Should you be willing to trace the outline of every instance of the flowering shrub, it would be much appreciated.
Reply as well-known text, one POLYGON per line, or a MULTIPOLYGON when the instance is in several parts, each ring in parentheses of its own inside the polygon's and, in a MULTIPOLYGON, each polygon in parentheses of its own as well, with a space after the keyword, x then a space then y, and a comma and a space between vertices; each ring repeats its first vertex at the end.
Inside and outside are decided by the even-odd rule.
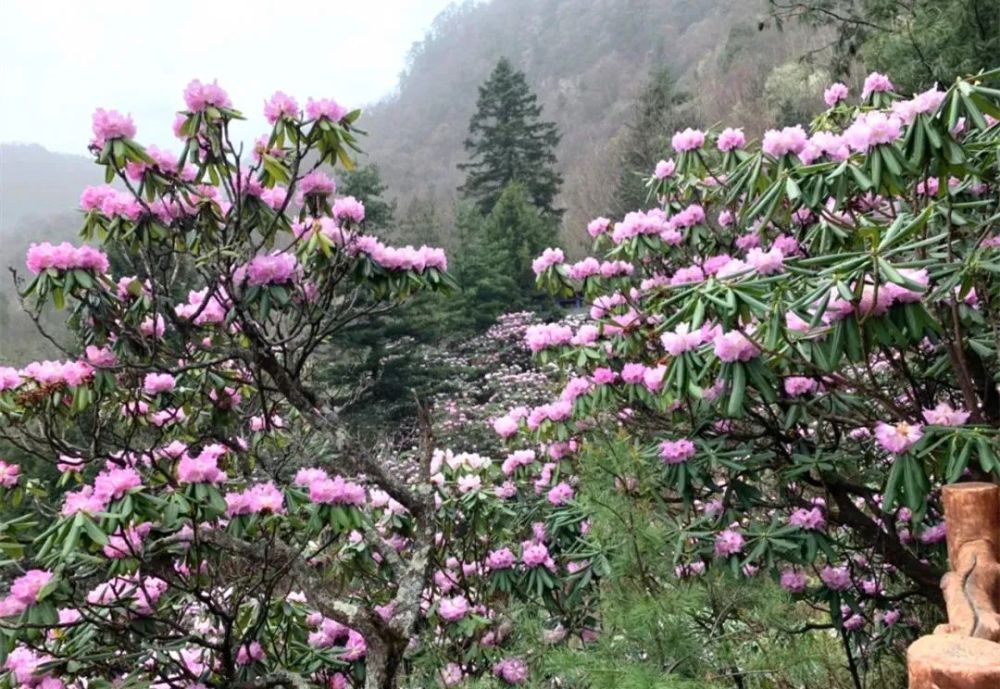
POLYGON ((241 117, 219 85, 192 81, 174 129, 184 148, 179 157, 137 144, 132 119, 112 110, 95 113, 92 152, 110 184, 83 192, 84 235, 102 248, 34 245, 27 256, 33 279, 22 292, 36 304, 70 305, 79 346, 66 349, 68 359, 0 369, 0 434, 26 454, 53 465, 61 477, 51 484, 11 463, 0 463, 0 497, 9 520, 3 525, 4 577, 0 655, 7 687, 62 687, 396 687, 405 675, 447 684, 484 673, 507 685, 525 682, 530 670, 524 659, 504 652, 513 631, 503 612, 508 603, 527 600, 562 629, 585 629, 589 588, 596 579, 585 521, 557 460, 509 466, 477 454, 435 450, 429 431, 420 450, 391 458, 347 444, 337 407, 308 381, 316 348, 359 316, 449 284, 443 251, 426 247, 390 247, 363 231, 364 206, 352 198, 338 198, 323 163, 350 165, 359 114, 328 99, 308 102, 304 115, 293 98, 279 91, 264 107, 272 131, 259 139, 248 160, 231 144, 230 125, 241 117))
POLYGON ((572 330, 549 327, 527 341, 539 357, 572 369, 561 399, 514 415, 496 431, 506 437, 551 438, 594 446, 621 422, 647 462, 647 481, 633 485, 635 500, 647 499, 678 527, 677 574, 697 577, 709 565, 765 572, 792 593, 827 607, 836 626, 864 651, 894 636, 905 600, 917 595, 939 602, 944 532, 939 495, 941 484, 970 479, 996 481, 1000 474, 997 446, 1000 409, 996 335, 1000 236, 996 235, 1000 99, 997 70, 904 100, 884 75, 869 76, 859 103, 852 105, 842 84, 826 90, 828 109, 810 125, 767 131, 758 147, 747 143, 739 130, 678 132, 672 139, 675 157, 657 165, 648 183, 659 207, 630 213, 616 223, 601 217, 587 228, 600 255, 569 266, 550 252, 538 263, 540 284, 556 292, 582 294, 590 303, 590 321, 572 330), (631 268, 606 273, 589 267, 621 261, 631 268))

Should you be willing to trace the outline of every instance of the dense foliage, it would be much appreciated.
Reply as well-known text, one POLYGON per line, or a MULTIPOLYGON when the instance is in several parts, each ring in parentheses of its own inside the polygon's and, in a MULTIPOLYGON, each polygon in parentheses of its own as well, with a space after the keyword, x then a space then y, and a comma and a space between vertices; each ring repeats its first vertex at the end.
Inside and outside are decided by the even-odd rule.
POLYGON ((33 278, 22 292, 37 307, 68 307, 77 343, 64 361, 36 361, 20 369, 0 368, 0 434, 34 462, 2 463, 4 577, 10 588, 0 605, 4 683, 20 687, 159 687, 397 687, 404 676, 451 683, 470 675, 491 675, 507 685, 526 681, 527 665, 504 651, 517 632, 503 618, 508 603, 524 599, 568 630, 586 629, 588 589, 597 580, 585 523, 565 482, 542 491, 559 465, 549 464, 542 483, 518 462, 501 466, 482 455, 435 448, 428 423, 415 451, 396 455, 383 448, 351 447, 341 420, 340 391, 310 384, 317 351, 349 323, 450 283, 442 250, 391 246, 359 230, 366 208, 354 197, 338 197, 323 164, 351 166, 358 114, 329 99, 309 100, 304 109, 280 91, 264 107, 273 129, 258 140, 249 161, 232 145, 231 123, 241 118, 220 86, 193 81, 174 129, 184 148, 180 157, 136 142, 134 122, 116 111, 96 111, 90 150, 107 177, 123 186, 88 187, 81 196, 85 238, 100 238, 103 247, 33 244, 26 259, 33 278))
POLYGON ((835 83, 824 94, 831 108, 814 121, 811 134, 800 126, 768 131, 759 146, 748 146, 741 129, 677 132, 671 139, 676 158, 659 162, 650 181, 661 207, 627 214, 616 223, 600 217, 587 228, 602 256, 566 264, 561 251, 549 249, 535 261, 540 282, 558 291, 581 291, 589 301, 591 321, 574 329, 561 324, 539 326, 526 335, 533 351, 573 368, 559 401, 509 414, 499 431, 606 444, 610 420, 625 418, 629 442, 641 456, 633 498, 649 503, 677 532, 675 563, 681 577, 699 576, 708 565, 769 576, 790 592, 825 609, 854 655, 875 653, 906 633, 898 622, 924 600, 939 604, 944 555, 939 487, 946 482, 1000 478, 997 338, 997 203, 1000 97, 996 70, 906 99, 897 95, 889 78, 873 72, 854 106, 846 87, 835 83))

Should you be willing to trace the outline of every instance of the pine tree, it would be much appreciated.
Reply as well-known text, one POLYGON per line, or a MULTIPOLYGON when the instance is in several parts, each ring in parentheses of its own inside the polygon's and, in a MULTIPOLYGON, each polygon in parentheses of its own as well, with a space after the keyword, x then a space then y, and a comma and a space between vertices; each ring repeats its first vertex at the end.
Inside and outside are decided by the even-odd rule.
POLYGON ((542 107, 528 85, 524 73, 516 70, 506 58, 501 58, 485 83, 480 86, 476 112, 470 121, 469 136, 463 145, 470 154, 470 162, 459 165, 459 169, 467 172, 466 182, 459 189, 466 197, 475 200, 478 210, 485 215, 491 212, 505 187, 515 182, 523 185, 532 203, 545 215, 558 217, 562 213, 553 206, 563 179, 554 168, 556 161, 554 150, 561 138, 554 123, 540 120, 542 107))

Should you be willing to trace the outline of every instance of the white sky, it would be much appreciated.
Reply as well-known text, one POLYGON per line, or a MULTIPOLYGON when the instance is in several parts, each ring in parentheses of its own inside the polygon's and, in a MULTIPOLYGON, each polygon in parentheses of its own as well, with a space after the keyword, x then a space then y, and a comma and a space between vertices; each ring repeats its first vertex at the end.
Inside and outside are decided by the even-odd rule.
POLYGON ((307 97, 332 97, 345 106, 356 107, 375 101, 393 89, 411 44, 421 39, 435 17, 451 0, 0 0, 0 142, 34 142, 56 151, 84 154, 90 135, 91 114, 98 106, 131 114, 138 128, 137 141, 178 149, 170 128, 175 112, 183 107, 182 90, 191 79, 217 80, 248 118, 237 133, 247 142, 264 131, 263 102, 276 90, 284 90, 304 105, 307 97))

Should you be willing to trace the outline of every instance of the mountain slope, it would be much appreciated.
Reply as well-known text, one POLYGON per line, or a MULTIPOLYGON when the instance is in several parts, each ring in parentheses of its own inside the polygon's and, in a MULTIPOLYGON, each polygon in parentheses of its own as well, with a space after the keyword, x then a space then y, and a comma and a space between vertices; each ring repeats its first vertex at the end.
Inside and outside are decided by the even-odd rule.
MULTIPOLYGON (((455 166, 467 158, 462 145, 476 101, 477 89, 501 56, 506 56, 525 73, 544 106, 543 118, 555 121, 564 135, 557 155, 566 180, 562 204, 570 207, 566 225, 577 228, 587 213, 600 211, 608 186, 601 169, 616 167, 612 142, 629 119, 632 103, 653 69, 667 65, 682 86, 701 99, 703 79, 711 77, 718 88, 709 93, 720 103, 700 108, 707 113, 729 112, 744 89, 729 90, 725 73, 719 71, 720 57, 726 57, 735 78, 746 84, 749 71, 768 71, 786 58, 788 35, 759 31, 758 24, 767 7, 762 0, 513 0, 494 0, 484 3, 469 2, 453 5, 437 18, 424 40, 414 46, 397 92, 369 109, 362 121, 371 134, 366 144, 372 161, 377 162, 390 189, 404 200, 414 196, 454 197, 462 176, 455 166)), ((749 81, 762 88, 762 79, 749 81)))

